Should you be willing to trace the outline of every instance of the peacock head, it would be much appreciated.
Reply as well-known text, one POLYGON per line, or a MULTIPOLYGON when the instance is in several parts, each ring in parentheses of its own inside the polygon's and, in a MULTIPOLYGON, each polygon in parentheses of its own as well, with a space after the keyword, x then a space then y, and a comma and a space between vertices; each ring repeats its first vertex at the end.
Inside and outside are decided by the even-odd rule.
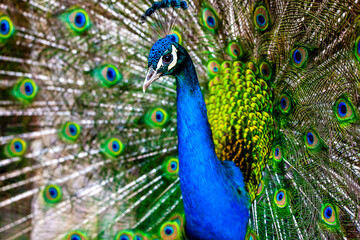
POLYGON ((143 91, 145 92, 152 82, 156 81, 158 79, 162 76, 169 75, 173 76, 179 73, 182 69, 185 61, 188 56, 187 52, 181 45, 177 43, 173 35, 168 35, 168 36, 157 41, 153 46, 149 54, 148 61, 148 69, 145 80, 143 86, 143 91))

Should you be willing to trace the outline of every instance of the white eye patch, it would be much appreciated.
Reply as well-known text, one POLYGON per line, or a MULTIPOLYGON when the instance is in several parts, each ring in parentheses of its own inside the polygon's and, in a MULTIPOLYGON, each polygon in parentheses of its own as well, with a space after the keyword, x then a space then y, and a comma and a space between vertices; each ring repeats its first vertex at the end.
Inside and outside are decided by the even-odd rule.
POLYGON ((172 46, 172 52, 173 60, 169 66, 168 65, 168 70, 172 69, 177 63, 177 51, 178 51, 174 46, 173 44, 172 46))
POLYGON ((159 60, 159 61, 157 65, 156 72, 158 71, 163 64, 163 62, 162 58, 163 58, 162 56, 159 60))

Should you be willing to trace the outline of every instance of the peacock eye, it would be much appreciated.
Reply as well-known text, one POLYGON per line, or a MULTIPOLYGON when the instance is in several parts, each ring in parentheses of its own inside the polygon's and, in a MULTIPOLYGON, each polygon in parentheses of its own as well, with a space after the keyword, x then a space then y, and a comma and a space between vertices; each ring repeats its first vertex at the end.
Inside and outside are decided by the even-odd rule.
POLYGON ((80 135, 81 129, 80 125, 74 122, 68 122, 63 125, 61 130, 60 131, 60 137, 65 141, 69 142, 73 142, 77 140, 80 135))
POLYGON ((291 55, 292 62, 295 67, 299 67, 299 68, 305 65, 306 61, 308 58, 308 53, 307 49, 303 48, 304 47, 300 47, 292 50, 292 57, 291 55))
POLYGON ((49 203, 57 203, 61 200, 62 196, 62 192, 60 187, 54 184, 50 184, 49 186, 48 184, 44 190, 43 194, 44 196, 44 200, 49 203))
POLYGON ((89 238, 84 234, 79 231, 74 231, 70 233, 69 233, 66 239, 67 240, 88 240, 89 238))
POLYGON ((11 20, 8 16, 4 15, 3 15, 1 16, 0 17, 0 42, 3 42, 8 39, 13 35, 15 31, 14 26, 11 20))
POLYGON ((272 72, 270 67, 268 63, 267 62, 263 62, 262 64, 261 62, 260 68, 260 72, 262 77, 266 80, 270 80, 272 75, 272 72))
POLYGON ((273 156, 275 160, 276 161, 278 162, 282 160, 282 154, 280 146, 277 145, 273 150, 273 156))
POLYGON ((274 197, 274 201, 277 206, 281 208, 284 208, 285 207, 287 202, 286 199, 287 195, 286 197, 286 191, 284 189, 280 189, 282 190, 278 190, 275 194, 274 197))
POLYGON ((312 131, 308 131, 306 134, 306 146, 311 149, 312 148, 316 148, 314 147, 318 146, 319 141, 316 133, 312 131))
POLYGON ((101 146, 104 154, 111 158, 115 158, 121 154, 123 152, 124 148, 123 142, 116 138, 111 138, 103 143, 101 146))
POLYGON ((348 123, 353 122, 356 118, 355 109, 350 100, 344 97, 342 97, 336 101, 333 109, 334 109, 335 114, 340 123, 348 123))
POLYGON ((226 51, 233 59, 237 59, 241 57, 243 55, 243 51, 240 45, 241 44, 239 44, 235 42, 231 42, 233 43, 229 43, 226 49, 226 51))
POLYGON ((14 138, 11 142, 6 145, 5 150, 5 154, 10 157, 18 157, 24 155, 25 151, 26 153, 27 146, 26 142, 23 140, 19 138, 14 138))
POLYGON ((150 110, 148 111, 145 116, 145 123, 152 127, 161 127, 165 125, 167 123, 168 119, 168 115, 166 111, 164 109, 160 108, 156 108, 152 110, 150 110))
POLYGON ((172 62, 173 58, 172 54, 170 53, 166 54, 163 58, 163 63, 166 64, 170 64, 172 62))
POLYGON ((122 231, 117 235, 116 240, 133 240, 134 236, 132 232, 124 230, 122 231))
POLYGON ((15 85, 12 90, 12 94, 20 101, 24 103, 30 103, 35 97, 37 93, 38 89, 38 87, 33 80, 26 78, 24 79, 19 79, 17 83, 15 85))
POLYGON ((322 207, 321 215, 324 222, 329 225, 336 225, 337 223, 337 215, 335 209, 332 204, 323 204, 322 207))
POLYGON ((160 232, 161 238, 165 240, 178 239, 182 238, 181 237, 181 233, 180 228, 177 222, 169 222, 171 221, 164 223, 161 227, 160 232))
POLYGON ((163 164, 163 168, 165 173, 166 173, 166 176, 172 178, 172 177, 176 177, 178 176, 179 168, 179 162, 178 158, 172 157, 167 159, 166 159, 163 164))
POLYGON ((269 26, 269 14, 267 9, 263 6, 260 6, 256 8, 254 12, 254 22, 257 29, 261 31, 265 31, 269 26))
POLYGON ((70 8, 64 13, 60 16, 60 19, 64 21, 70 29, 76 33, 77 34, 81 34, 88 30, 91 26, 91 22, 89 16, 85 10, 80 8, 70 8))

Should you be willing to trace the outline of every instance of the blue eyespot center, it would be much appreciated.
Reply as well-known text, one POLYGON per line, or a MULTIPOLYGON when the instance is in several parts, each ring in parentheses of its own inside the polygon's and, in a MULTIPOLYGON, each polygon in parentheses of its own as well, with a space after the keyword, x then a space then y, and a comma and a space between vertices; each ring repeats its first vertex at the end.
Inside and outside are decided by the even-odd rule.
POLYGON ((278 147, 275 149, 275 156, 278 157, 280 151, 278 147))
POLYGON ((300 51, 298 50, 299 49, 295 50, 293 54, 293 58, 296 64, 297 64, 301 63, 302 59, 302 55, 300 51))
POLYGON ((309 132, 307 135, 307 140, 310 145, 312 145, 314 142, 314 137, 313 133, 309 132))
POLYGON ((138 236, 136 236, 136 240, 142 240, 142 238, 138 236))
POLYGON ((21 143, 17 141, 17 142, 14 143, 15 151, 17 152, 21 152, 22 150, 22 144, 21 143))
POLYGON ((129 237, 125 235, 122 235, 120 238, 120 240, 129 240, 129 237))
POLYGON ((164 231, 166 235, 171 235, 175 232, 174 231, 173 227, 169 226, 166 226, 164 230, 164 231))
POLYGON ((266 20, 264 16, 261 14, 260 14, 256 16, 256 20, 258 24, 262 27, 266 24, 266 20))
POLYGON ((27 82, 26 82, 24 87, 25 89, 25 94, 27 95, 31 95, 33 92, 33 87, 31 83, 27 82))
POLYGON ((331 207, 329 206, 325 208, 325 214, 324 214, 326 219, 332 218, 331 217, 333 213, 333 211, 331 207))
POLYGON ((176 170, 177 168, 177 163, 175 162, 171 162, 171 168, 172 170, 176 170))
POLYGON ((213 70, 214 72, 218 72, 218 67, 214 67, 213 70))
POLYGON ((283 97, 280 102, 281 106, 281 107, 284 111, 286 107, 286 99, 283 97))
POLYGON ((265 76, 267 76, 269 73, 267 69, 263 68, 262 70, 262 74, 265 76))
POLYGON ((77 13, 74 20, 76 27, 79 27, 80 28, 84 26, 86 22, 86 18, 84 13, 80 12, 78 13, 77 13))
POLYGON ((110 81, 114 81, 116 77, 116 73, 114 69, 110 67, 109 67, 107 71, 107 79, 110 81))
POLYGON ((75 126, 74 125, 70 125, 69 128, 70 133, 72 136, 76 135, 77 131, 75 126))
POLYGON ((58 193, 56 189, 52 187, 50 189, 49 187, 49 192, 51 197, 54 198, 56 198, 58 195, 58 193))
POLYGON ((234 53, 235 55, 239 55, 239 51, 236 49, 234 49, 234 53))
POLYGON ((284 197, 284 193, 283 192, 279 192, 277 195, 276 199, 278 200, 276 201, 281 201, 284 197))
POLYGON ((78 234, 74 234, 71 236, 71 240, 81 240, 81 238, 78 234))
POLYGON ((251 236, 250 235, 249 240, 253 240, 253 237, 251 236))
POLYGON ((347 112, 347 107, 345 103, 344 102, 340 102, 338 106, 338 114, 342 117, 346 116, 347 112))
POLYGON ((156 120, 160 122, 163 120, 164 116, 164 115, 161 111, 157 111, 156 114, 156 120))
POLYGON ((118 151, 120 147, 119 144, 119 143, 114 141, 112 144, 113 151, 118 151))
POLYGON ((208 25, 211 27, 215 27, 215 18, 211 16, 208 16, 207 21, 208 25))
POLYGON ((360 40, 357 45, 357 51, 359 55, 360 53, 360 40))
POLYGON ((0 33, 4 35, 8 34, 10 30, 10 25, 8 21, 6 20, 2 20, 0 23, 0 33))

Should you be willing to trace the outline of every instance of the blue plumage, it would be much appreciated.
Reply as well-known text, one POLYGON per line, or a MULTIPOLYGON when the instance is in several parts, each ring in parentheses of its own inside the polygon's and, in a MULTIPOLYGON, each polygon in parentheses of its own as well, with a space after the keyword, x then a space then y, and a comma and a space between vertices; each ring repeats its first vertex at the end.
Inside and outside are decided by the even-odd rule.
MULTIPOLYGON (((211 130, 208 121, 206 108, 200 88, 194 66, 190 57, 183 47, 167 38, 157 41, 153 46, 149 55, 148 62, 149 68, 158 69, 151 76, 171 75, 175 76, 177 84, 178 147, 179 151, 179 174, 186 218, 186 234, 192 239, 224 239, 245 238, 249 211, 249 200, 245 190, 244 180, 241 171, 231 162, 223 164, 219 161, 216 155, 211 130), (175 66, 171 67, 172 62, 166 64, 162 59, 171 52, 175 66)), ((150 82, 146 78, 145 83, 150 82)))

